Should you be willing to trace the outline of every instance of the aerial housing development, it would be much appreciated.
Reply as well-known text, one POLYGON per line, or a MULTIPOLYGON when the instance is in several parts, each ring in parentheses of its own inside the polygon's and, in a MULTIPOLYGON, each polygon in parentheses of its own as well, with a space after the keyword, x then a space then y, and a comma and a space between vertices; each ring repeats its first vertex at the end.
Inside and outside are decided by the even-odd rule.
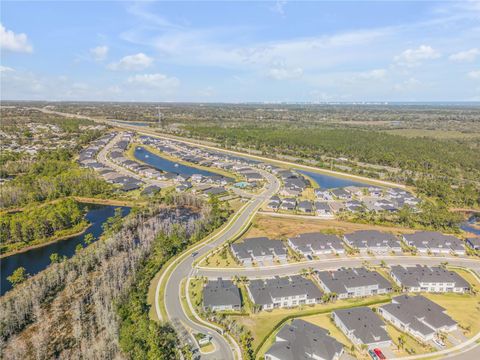
POLYGON ((381 360, 480 360, 480 0, 378 1, 158 1, 3 1, 0 10, 0 360, 381 360))

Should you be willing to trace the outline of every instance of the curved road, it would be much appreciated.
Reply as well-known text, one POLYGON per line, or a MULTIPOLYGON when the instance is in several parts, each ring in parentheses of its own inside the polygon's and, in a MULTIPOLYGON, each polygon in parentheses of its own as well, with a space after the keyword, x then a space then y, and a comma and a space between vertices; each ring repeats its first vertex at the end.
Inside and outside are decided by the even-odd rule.
MULTIPOLYGON (((213 353, 202 355, 203 359, 214 359, 223 360, 234 359, 234 354, 229 344, 224 337, 209 328, 191 320, 185 313, 182 307, 180 296, 180 288, 182 279, 188 278, 191 273, 194 266, 194 257, 190 256, 186 256, 177 263, 167 280, 164 293, 164 303, 169 320, 179 321, 189 328, 199 332, 206 333, 212 336, 215 349, 213 353)), ((235 237, 250 220, 262 204, 278 191, 280 185, 278 179, 270 173, 262 171, 263 176, 267 179, 267 183, 263 192, 258 195, 245 206, 234 221, 228 226, 211 242, 197 250, 199 257, 203 255, 227 241, 235 237)), ((195 249, 191 249, 186 253, 192 253, 195 249)), ((162 281, 158 281, 157 288, 160 286, 162 281)), ((160 319, 162 314, 157 314, 160 319)))

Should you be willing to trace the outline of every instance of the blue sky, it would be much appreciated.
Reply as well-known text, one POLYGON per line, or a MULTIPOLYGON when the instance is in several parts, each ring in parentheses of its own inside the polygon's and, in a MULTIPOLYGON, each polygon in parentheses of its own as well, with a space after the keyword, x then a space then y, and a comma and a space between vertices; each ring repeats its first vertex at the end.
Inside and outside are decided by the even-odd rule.
POLYGON ((2 99, 152 101, 238 102, 257 101, 275 102, 376 101, 480 101, 480 1, 433 2, 355 1, 318 2, 280 1, 168 2, 60 1, 48 2, 2 1, 0 26, 2 99))

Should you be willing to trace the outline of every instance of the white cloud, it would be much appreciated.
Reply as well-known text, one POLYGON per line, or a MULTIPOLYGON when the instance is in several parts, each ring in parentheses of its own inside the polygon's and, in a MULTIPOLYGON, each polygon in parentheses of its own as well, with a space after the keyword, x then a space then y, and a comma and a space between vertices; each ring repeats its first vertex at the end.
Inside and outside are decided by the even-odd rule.
POLYGON ((358 79, 373 80, 378 80, 383 79, 387 76, 387 71, 384 69, 374 69, 372 70, 358 73, 356 76, 358 79))
POLYGON ((472 71, 468 73, 468 77, 472 78, 473 79, 480 79, 480 70, 474 70, 476 71, 472 71))
POLYGON ((152 88, 162 89, 167 90, 173 90, 180 85, 180 81, 175 77, 170 77, 166 75, 159 73, 154 73, 152 74, 139 74, 129 77, 127 81, 131 84, 135 85, 146 86, 152 88))
POLYGON ((29 53, 33 52, 33 48, 31 44, 29 44, 28 40, 27 35, 23 33, 17 34, 10 30, 7 30, 0 22, 0 48, 14 52, 22 52, 29 53))
POLYGON ((453 61, 466 62, 473 62, 480 54, 480 49, 477 48, 473 48, 468 50, 459 52, 451 55, 449 59, 453 61))
POLYGON ((404 51, 398 56, 395 57, 395 61, 400 65, 411 67, 419 65, 425 60, 430 60, 439 58, 441 55, 440 53, 430 46, 426 45, 421 45, 415 49, 408 49, 404 51))
POLYGON ((90 53, 95 61, 101 61, 105 60, 108 54, 109 50, 108 46, 97 46, 97 47, 90 49, 90 53))
POLYGON ((394 85, 394 90, 402 92, 403 91, 410 91, 414 90, 420 86, 421 84, 421 82, 415 78, 412 77, 406 80, 401 83, 394 85))
POLYGON ((3 72, 11 72, 16 71, 13 68, 1 65, 0 66, 0 73, 3 72))
POLYGON ((143 53, 137 53, 139 54, 125 56, 117 62, 109 64, 108 68, 112 70, 141 70, 146 68, 150 66, 153 62, 153 58, 148 56, 143 53))
POLYGON ((270 8, 271 11, 278 14, 282 16, 285 16, 285 10, 284 8, 287 3, 287 1, 283 0, 277 0, 270 8))
POLYGON ((293 68, 288 68, 281 66, 277 67, 275 67, 268 70, 267 75, 269 77, 276 80, 282 80, 293 79, 301 77, 303 74, 303 69, 299 67, 293 68))

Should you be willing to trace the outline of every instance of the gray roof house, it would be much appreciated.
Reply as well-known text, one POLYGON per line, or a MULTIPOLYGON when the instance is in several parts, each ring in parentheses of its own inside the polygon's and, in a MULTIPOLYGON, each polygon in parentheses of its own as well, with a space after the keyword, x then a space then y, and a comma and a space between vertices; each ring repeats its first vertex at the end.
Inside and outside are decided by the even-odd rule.
POLYGON ((312 280, 297 275, 289 277, 278 277, 267 279, 263 279, 251 280, 247 288, 250 299, 263 310, 268 310, 276 308, 291 307, 307 304, 316 304, 321 302, 322 293, 312 280))
POLYGON ((374 230, 361 230, 349 234, 345 234, 344 239, 348 245, 352 247, 361 251, 370 251, 378 253, 386 253, 392 251, 397 252, 401 252, 402 250, 400 241, 393 235, 389 233, 382 232, 374 230))
POLYGON ((260 237, 256 238, 249 238, 240 243, 235 243, 231 244, 231 250, 234 256, 243 264, 249 265, 253 262, 263 262, 267 261, 272 262, 276 259, 284 262, 287 258, 287 249, 281 240, 271 240, 266 237, 260 237))
POLYGON ((239 288, 230 280, 223 280, 219 278, 216 280, 208 281, 203 290, 203 305, 204 309, 210 308, 213 311, 240 310, 241 306, 241 296, 239 288))
POLYGON ((289 246, 295 251, 306 257, 325 254, 344 253, 345 251, 341 240, 337 235, 324 234, 317 232, 312 232, 310 233, 304 233, 288 239, 289 246))
POLYGON ((274 342, 270 348, 265 352, 265 360, 294 360, 301 359, 310 360, 308 359, 316 360, 320 359, 325 360, 338 360, 343 353, 343 345, 335 339, 329 335, 329 331, 325 329, 300 319, 295 319, 289 324, 285 324, 277 334, 274 342))
POLYGON ((304 201, 300 201, 297 207, 299 211, 306 213, 312 213, 313 211, 313 209, 312 202, 307 200, 302 200, 304 201))
POLYGON ((438 332, 449 332, 457 330, 457 323, 449 316, 445 313, 445 309, 439 305, 421 295, 412 296, 402 295, 393 298, 391 303, 379 307, 378 312, 388 321, 400 329, 407 332, 421 341, 426 342, 433 340, 435 336, 438 332))
POLYGON ((445 254, 453 253, 459 255, 465 255, 465 247, 461 240, 452 235, 446 235, 439 232, 429 231, 418 231, 412 234, 404 234, 403 238, 406 244, 415 248, 422 253, 445 254))
POLYGON ((319 216, 332 216, 332 211, 328 202, 324 201, 316 201, 315 203, 316 215, 319 216))
POLYGON ((365 268, 341 268, 334 271, 321 271, 316 273, 316 277, 321 287, 325 292, 336 293, 338 298, 342 299, 345 298, 369 296, 388 293, 392 291, 392 286, 388 280, 375 271, 371 271, 365 268))
POLYGON ((371 308, 367 307, 355 307, 357 308, 343 309, 332 311, 332 317, 334 322, 351 341, 356 345, 366 344, 369 348, 374 348, 392 345, 392 341, 385 329, 386 325, 380 318, 380 317, 373 312, 371 308))
POLYGON ((348 200, 346 199, 351 199, 352 197, 351 193, 348 192, 342 188, 331 189, 330 191, 333 196, 339 199, 348 200))
POLYGON ((440 267, 431 267, 418 265, 411 267, 404 267, 400 265, 391 266, 390 274, 395 283, 408 291, 417 292, 448 292, 463 293, 470 290, 470 284, 457 273, 453 271, 440 267))

